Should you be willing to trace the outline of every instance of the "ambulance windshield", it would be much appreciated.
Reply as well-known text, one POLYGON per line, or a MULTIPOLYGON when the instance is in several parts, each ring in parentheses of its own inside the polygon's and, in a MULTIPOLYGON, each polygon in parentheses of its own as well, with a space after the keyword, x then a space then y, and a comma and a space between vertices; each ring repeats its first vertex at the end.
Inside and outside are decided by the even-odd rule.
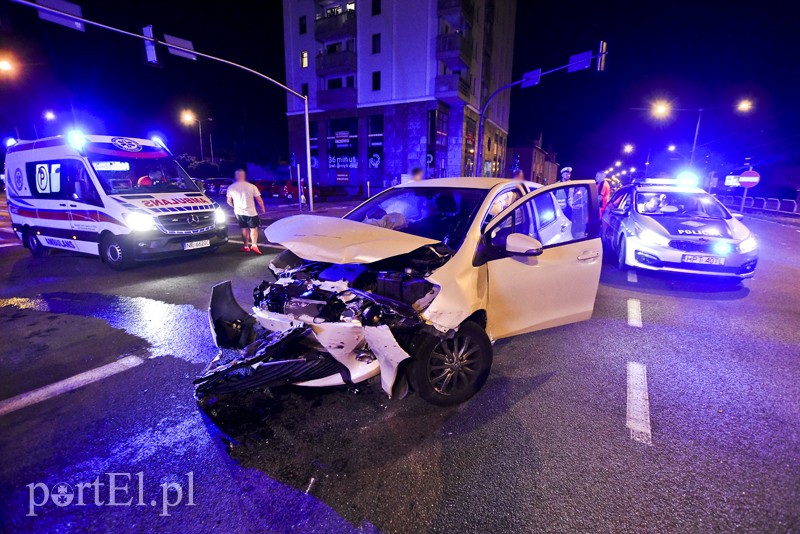
POLYGON ((173 158, 168 156, 153 158, 122 157, 115 155, 90 155, 90 161, 106 194, 134 194, 159 193, 198 192, 197 188, 192 180, 173 158))

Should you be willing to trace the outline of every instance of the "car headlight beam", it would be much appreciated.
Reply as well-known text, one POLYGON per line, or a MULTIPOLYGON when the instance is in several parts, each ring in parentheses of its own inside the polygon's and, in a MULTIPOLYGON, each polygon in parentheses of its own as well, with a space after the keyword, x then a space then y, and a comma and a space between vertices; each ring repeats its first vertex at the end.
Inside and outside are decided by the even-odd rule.
POLYGON ((669 246, 670 239, 649 229, 639 227, 637 230, 637 234, 640 239, 650 244, 661 246, 669 246))
POLYGON ((218 224, 222 224, 227 222, 227 215, 223 209, 221 208, 216 208, 214 214, 215 212, 215 222, 218 224))
POLYGON ((139 212, 130 212, 125 215, 126 224, 134 231, 144 231, 153 230, 157 228, 153 217, 145 213, 139 212))
POLYGON ((757 242, 755 238, 751 235, 739 243, 738 248, 740 253, 746 253, 751 252, 757 248, 757 242))

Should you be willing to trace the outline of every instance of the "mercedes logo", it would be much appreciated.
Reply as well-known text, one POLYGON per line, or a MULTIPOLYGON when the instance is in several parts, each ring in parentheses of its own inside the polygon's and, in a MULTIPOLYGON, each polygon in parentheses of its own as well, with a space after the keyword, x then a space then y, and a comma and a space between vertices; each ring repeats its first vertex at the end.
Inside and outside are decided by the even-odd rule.
POLYGON ((142 146, 137 142, 131 139, 119 137, 111 138, 111 143, 118 148, 130 152, 138 152, 142 150, 142 146))
POLYGON ((196 226, 200 222, 200 218, 195 214, 190 214, 186 219, 187 223, 192 226, 196 226))

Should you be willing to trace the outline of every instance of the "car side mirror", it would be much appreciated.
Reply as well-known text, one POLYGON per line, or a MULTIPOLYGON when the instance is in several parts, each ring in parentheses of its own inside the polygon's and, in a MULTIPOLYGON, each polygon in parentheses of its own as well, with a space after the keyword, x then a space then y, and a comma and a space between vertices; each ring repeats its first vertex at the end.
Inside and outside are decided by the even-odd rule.
POLYGON ((537 256, 542 254, 543 250, 543 246, 540 241, 528 235, 520 233, 514 233, 507 236, 505 251, 512 256, 537 256))
POLYGON ((611 213, 618 216, 625 216, 626 214, 626 210, 621 208, 615 208, 611 210, 611 213))
POLYGON ((742 220, 744 217, 743 213, 732 213, 733 217, 738 220, 742 220))

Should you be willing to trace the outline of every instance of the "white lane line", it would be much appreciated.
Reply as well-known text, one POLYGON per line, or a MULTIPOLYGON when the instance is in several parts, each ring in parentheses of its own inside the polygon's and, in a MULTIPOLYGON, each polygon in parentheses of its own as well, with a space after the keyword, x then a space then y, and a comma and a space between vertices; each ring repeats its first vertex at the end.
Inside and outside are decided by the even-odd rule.
POLYGON ((46 400, 79 388, 142 364, 144 360, 137 356, 130 355, 113 362, 29 392, 4 400, 0 402, 0 416, 10 413, 23 408, 46 400))
POLYGON ((628 325, 633 327, 642 328, 641 304, 639 299, 628 299, 627 303, 628 313, 628 325))
POLYGON ((22 243, 19 243, 14 242, 10 243, 4 243, 0 244, 0 248, 16 246, 22 246, 22 243))
POLYGON ((637 272, 632 270, 628 270, 627 275, 627 281, 630 283, 637 283, 638 281, 638 277, 637 272))
POLYGON ((626 426, 630 431, 630 439, 652 447, 652 442, 646 366, 636 362, 627 362, 627 407, 626 426))

